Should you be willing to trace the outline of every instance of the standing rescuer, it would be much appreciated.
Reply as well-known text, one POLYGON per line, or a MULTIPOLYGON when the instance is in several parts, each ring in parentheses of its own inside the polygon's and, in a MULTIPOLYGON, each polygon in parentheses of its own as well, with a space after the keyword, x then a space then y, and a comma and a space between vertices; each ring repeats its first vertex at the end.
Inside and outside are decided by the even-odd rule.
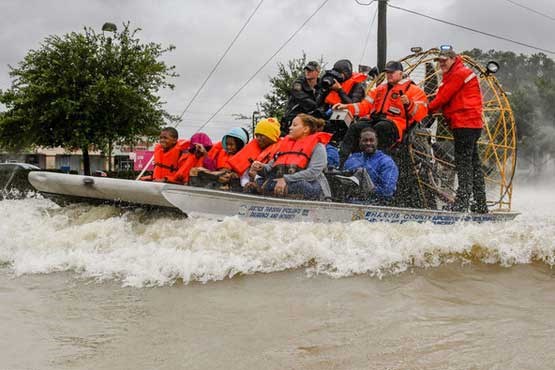
POLYGON ((452 210, 463 212, 468 211, 471 195, 473 195, 474 202, 471 206, 472 212, 484 213, 488 212, 486 200, 484 175, 482 171, 477 142, 480 138, 483 126, 482 109, 482 96, 478 78, 472 70, 464 65, 460 56, 456 54, 451 46, 444 45, 440 47, 440 53, 436 59, 443 74, 443 78, 434 100, 429 104, 430 113, 441 111, 447 120, 453 133, 454 141, 454 158, 458 181, 458 186, 452 210))

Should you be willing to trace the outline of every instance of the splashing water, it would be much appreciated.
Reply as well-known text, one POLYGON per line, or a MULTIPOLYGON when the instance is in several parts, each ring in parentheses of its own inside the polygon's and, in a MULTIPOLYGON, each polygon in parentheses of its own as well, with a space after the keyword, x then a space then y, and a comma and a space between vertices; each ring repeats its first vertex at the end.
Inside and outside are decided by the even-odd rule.
POLYGON ((550 191, 537 189, 519 189, 520 198, 515 199, 515 209, 523 213, 515 220, 507 223, 465 224, 446 226, 410 223, 399 225, 358 221, 346 224, 281 223, 277 222, 253 223, 234 218, 227 218, 221 222, 202 218, 188 219, 168 213, 139 210, 123 210, 110 206, 73 205, 62 209, 45 199, 7 200, 0 202, 0 263, 10 268, 15 275, 73 271, 86 278, 122 280, 123 285, 136 287, 174 284, 175 280, 204 282, 229 278, 239 274, 266 273, 291 269, 305 268, 307 273, 342 277, 361 274, 380 277, 403 272, 415 268, 428 268, 451 262, 497 264, 508 266, 538 261, 551 266, 555 264, 555 218, 553 210, 555 200, 550 191))

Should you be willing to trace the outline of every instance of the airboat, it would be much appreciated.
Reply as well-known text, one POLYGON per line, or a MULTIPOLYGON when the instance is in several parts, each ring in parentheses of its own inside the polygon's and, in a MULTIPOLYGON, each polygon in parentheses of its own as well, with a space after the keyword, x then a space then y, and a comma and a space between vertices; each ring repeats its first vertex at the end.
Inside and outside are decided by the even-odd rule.
MULTIPOLYGON (((460 222, 502 222, 514 219, 519 214, 511 210, 513 180, 516 164, 516 132, 513 114, 506 94, 491 70, 467 56, 463 56, 464 63, 474 71, 479 78, 483 94, 484 130, 478 143, 486 182, 486 193, 490 212, 485 214, 453 212, 446 210, 454 198, 457 182, 454 161, 454 149, 453 138, 443 116, 439 114, 426 118, 411 129, 406 151, 412 170, 415 184, 409 207, 401 200, 391 206, 344 203, 336 201, 326 202, 270 197, 170 184, 63 174, 35 171, 29 173, 29 181, 39 192, 57 201, 115 202, 168 208, 179 210, 189 216, 207 216, 219 218, 233 216, 249 219, 318 222, 347 222, 359 220, 394 223, 417 222, 430 222, 436 224, 452 224, 460 222)), ((402 59, 405 72, 431 97, 439 87, 440 73, 434 61, 440 50, 434 48, 426 51, 418 51, 402 59)), ((383 80, 384 75, 380 75, 374 79, 368 88, 372 88, 383 80)))

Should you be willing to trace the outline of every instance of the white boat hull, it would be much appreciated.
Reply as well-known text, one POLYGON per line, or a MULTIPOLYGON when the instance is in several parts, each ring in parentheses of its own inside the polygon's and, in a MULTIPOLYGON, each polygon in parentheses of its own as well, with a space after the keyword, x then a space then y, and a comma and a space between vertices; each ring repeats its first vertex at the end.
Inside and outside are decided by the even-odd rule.
POLYGON ((30 172, 29 181, 40 193, 84 199, 111 201, 175 208, 189 215, 209 215, 218 217, 235 216, 248 219, 317 222, 348 222, 358 220, 366 220, 372 222, 402 223, 409 222, 430 222, 436 224, 451 224, 459 222, 496 222, 512 220, 519 213, 511 212, 494 212, 485 214, 462 213, 443 211, 388 207, 328 202, 320 202, 267 197, 169 184, 62 174, 45 172, 30 172))

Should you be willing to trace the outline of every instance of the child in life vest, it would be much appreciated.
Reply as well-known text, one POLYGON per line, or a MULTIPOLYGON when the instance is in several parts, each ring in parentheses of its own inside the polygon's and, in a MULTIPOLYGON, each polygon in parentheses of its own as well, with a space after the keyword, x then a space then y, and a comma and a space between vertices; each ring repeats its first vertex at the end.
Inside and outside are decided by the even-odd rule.
POLYGON ((204 133, 195 133, 191 138, 188 146, 179 159, 179 168, 175 175, 169 178, 168 177, 168 182, 183 184, 188 184, 190 179, 190 173, 193 168, 202 167, 212 170, 216 169, 214 160, 207 155, 213 145, 211 139, 204 133))
POLYGON ((168 178, 174 176, 178 169, 178 163, 183 147, 187 145, 187 141, 178 139, 178 133, 176 129, 172 127, 164 127, 161 131, 159 138, 159 143, 155 146, 154 153, 154 169, 152 175, 143 176, 139 179, 142 181, 149 181, 164 182, 168 180, 168 178))

